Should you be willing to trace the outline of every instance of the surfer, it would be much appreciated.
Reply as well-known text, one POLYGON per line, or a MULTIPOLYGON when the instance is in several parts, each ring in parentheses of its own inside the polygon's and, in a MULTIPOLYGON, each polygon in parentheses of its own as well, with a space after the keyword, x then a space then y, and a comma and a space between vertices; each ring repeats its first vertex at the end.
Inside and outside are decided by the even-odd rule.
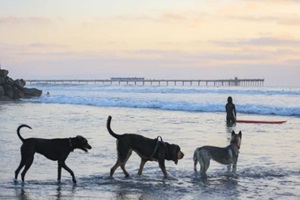
POLYGON ((234 124, 236 121, 236 111, 235 104, 233 104, 233 101, 231 96, 229 96, 227 100, 227 103, 225 107, 226 109, 226 118, 227 124, 234 124))

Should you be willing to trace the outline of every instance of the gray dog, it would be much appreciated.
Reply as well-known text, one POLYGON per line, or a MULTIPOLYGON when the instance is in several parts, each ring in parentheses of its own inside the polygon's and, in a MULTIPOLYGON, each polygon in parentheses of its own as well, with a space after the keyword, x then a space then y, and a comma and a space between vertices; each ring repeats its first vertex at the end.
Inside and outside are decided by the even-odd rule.
POLYGON ((201 168, 200 169, 200 173, 205 176, 210 164, 210 159, 212 159, 221 164, 227 165, 228 171, 229 173, 231 170, 231 165, 234 173, 236 172, 236 167, 238 159, 239 151, 241 144, 242 133, 241 131, 237 134, 233 131, 232 130, 230 145, 224 148, 220 147, 210 146, 205 146, 198 148, 195 150, 193 158, 194 162, 194 170, 197 171, 196 166, 197 166, 197 162, 199 162, 201 168))

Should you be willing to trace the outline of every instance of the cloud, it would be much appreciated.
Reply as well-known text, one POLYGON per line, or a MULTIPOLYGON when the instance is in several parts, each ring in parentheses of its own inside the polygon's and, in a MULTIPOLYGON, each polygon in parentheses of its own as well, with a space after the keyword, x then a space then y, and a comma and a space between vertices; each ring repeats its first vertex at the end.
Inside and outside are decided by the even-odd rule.
POLYGON ((264 15, 257 16, 243 15, 228 15, 227 17, 231 19, 246 21, 257 22, 268 22, 266 23, 274 22, 283 25, 290 25, 294 26, 296 25, 300 25, 300 15, 295 14, 293 15, 278 16, 264 15))
POLYGON ((54 49, 52 48, 59 49, 64 49, 68 47, 67 45, 59 44, 42 43, 41 43, 32 43, 27 45, 24 47, 39 49, 54 49))
POLYGON ((244 39, 232 41, 213 41, 215 44, 223 46, 239 46, 237 47, 244 46, 260 46, 279 47, 297 47, 297 49, 300 45, 300 40, 292 39, 287 39, 272 37, 260 37, 256 38, 244 39))
POLYGON ((68 49, 68 47, 67 45, 51 43, 33 43, 21 45, 22 44, 14 44, 4 43, 0 43, 0 55, 13 54, 19 54, 29 55, 31 54, 36 55, 40 55, 44 53, 49 54, 47 53, 55 52, 59 52, 64 51, 68 49))
POLYGON ((52 23, 52 20, 50 18, 44 17, 22 17, 10 16, 8 17, 1 17, 0 20, 0 24, 10 24, 14 25, 17 24, 29 23, 36 24, 48 24, 52 23))
POLYGON ((194 11, 185 11, 175 12, 168 11, 170 12, 164 12, 156 14, 151 15, 146 13, 144 14, 138 15, 140 14, 132 15, 120 15, 108 18, 97 18, 97 20, 108 21, 106 20, 123 21, 133 21, 133 22, 137 21, 141 21, 157 23, 188 23, 197 21, 201 20, 210 15, 206 14, 208 13, 200 12, 201 13, 194 11))
POLYGON ((300 58, 296 59, 293 59, 287 60, 287 64, 288 63, 296 67, 299 67, 300 69, 299 65, 300 61, 300 58))
MULTIPOLYGON (((154 62, 159 65, 180 66, 190 65, 194 66, 206 64, 215 64, 225 62, 238 63, 270 61, 273 56, 284 57, 287 55, 290 57, 295 57, 299 55, 299 51, 290 49, 283 49, 276 51, 272 50, 252 49, 232 50, 208 52, 200 51, 193 52, 180 50, 143 49, 133 50, 90 51, 74 51, 64 45, 41 43, 31 43, 26 45, 18 45, 0 44, 0 55, 9 61, 14 62, 28 60, 38 60, 46 62, 52 61, 67 60, 73 61, 80 60, 97 60, 100 62, 105 61, 112 64, 119 60, 125 63, 129 62, 133 65, 141 62, 145 65, 151 64, 154 62)), ((276 41, 275 39, 271 40, 263 38, 256 38, 258 39, 244 40, 232 42, 230 41, 226 42, 222 41, 214 42, 219 45, 227 47, 230 45, 239 47, 252 45, 256 47, 258 43, 264 43, 271 46, 274 43, 285 43, 285 41, 281 40, 276 41)), ((300 43, 298 40, 298 46, 300 43)))
POLYGON ((168 22, 183 22, 188 20, 187 16, 181 15, 183 14, 167 13, 163 13, 160 18, 161 21, 168 22))
POLYGON ((247 2, 251 2, 266 3, 281 3, 285 4, 290 2, 291 3, 300 3, 299 0, 263 0, 265 1, 257 0, 243 0, 243 1, 247 2))
POLYGON ((236 3, 231 3, 225 4, 218 9, 215 13, 217 13, 216 16, 233 20, 238 20, 246 22, 252 22, 260 24, 265 23, 269 25, 272 23, 283 25, 295 26, 300 25, 300 17, 298 9, 300 5, 300 0, 245 0, 243 1, 236 1, 236 3))

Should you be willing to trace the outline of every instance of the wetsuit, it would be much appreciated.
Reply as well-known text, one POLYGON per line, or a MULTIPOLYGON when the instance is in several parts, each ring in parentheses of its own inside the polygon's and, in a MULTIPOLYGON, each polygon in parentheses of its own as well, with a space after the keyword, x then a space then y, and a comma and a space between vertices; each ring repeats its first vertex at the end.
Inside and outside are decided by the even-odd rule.
POLYGON ((236 112, 235 105, 232 103, 227 103, 225 107, 226 107, 226 114, 227 112, 226 118, 227 122, 235 123, 236 119, 236 112))

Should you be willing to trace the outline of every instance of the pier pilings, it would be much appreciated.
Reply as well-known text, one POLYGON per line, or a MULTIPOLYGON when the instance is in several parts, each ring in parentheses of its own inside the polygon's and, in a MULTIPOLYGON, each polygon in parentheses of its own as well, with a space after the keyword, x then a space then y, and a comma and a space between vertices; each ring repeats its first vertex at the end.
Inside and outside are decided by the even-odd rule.
POLYGON ((264 79, 240 79, 237 78, 233 79, 218 79, 214 80, 190 79, 192 80, 186 79, 140 79, 136 80, 132 79, 119 79, 121 80, 113 79, 71 79, 67 80, 67 79, 54 80, 49 79, 41 80, 36 79, 34 80, 26 80, 26 82, 31 84, 35 83, 48 84, 92 84, 115 85, 130 85, 143 86, 147 85, 156 86, 219 86, 238 86, 253 87, 257 87, 264 86, 264 79))

